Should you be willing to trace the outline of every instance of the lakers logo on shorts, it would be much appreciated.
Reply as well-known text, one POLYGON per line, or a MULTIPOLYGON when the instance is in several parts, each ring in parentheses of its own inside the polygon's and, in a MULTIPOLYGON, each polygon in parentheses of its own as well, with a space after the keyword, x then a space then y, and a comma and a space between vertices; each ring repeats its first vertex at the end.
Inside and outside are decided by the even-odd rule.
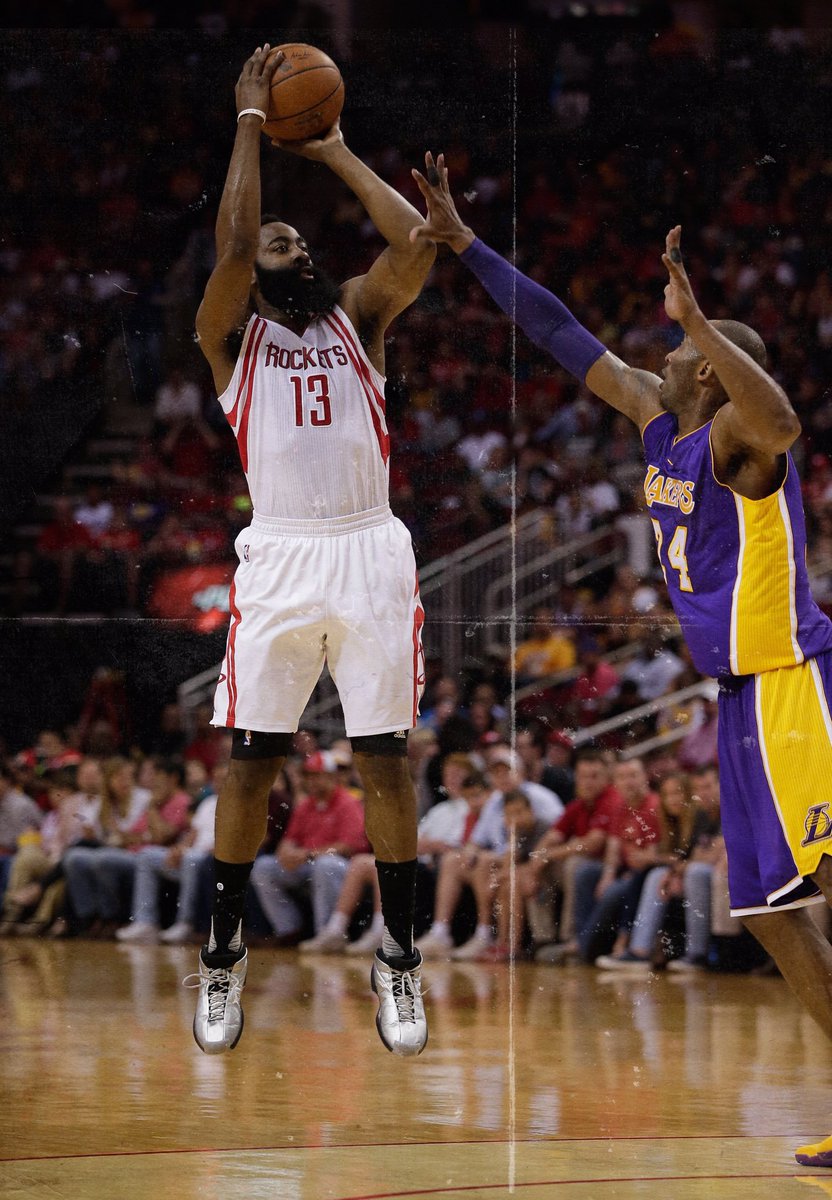
POLYGON ((805 821, 805 827, 806 835, 800 845, 807 846, 832 837, 832 819, 828 814, 829 802, 824 802, 809 808, 805 821))

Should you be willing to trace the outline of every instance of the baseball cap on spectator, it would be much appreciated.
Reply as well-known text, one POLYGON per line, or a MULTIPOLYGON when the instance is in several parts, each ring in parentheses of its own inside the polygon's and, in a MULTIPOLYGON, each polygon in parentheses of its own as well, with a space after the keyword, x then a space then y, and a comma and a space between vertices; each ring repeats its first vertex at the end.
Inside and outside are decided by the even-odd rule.
POLYGON ((335 757, 330 751, 322 750, 309 755, 303 760, 302 769, 303 773, 331 773, 336 771, 338 764, 335 757))
POLYGON ((570 750, 574 749, 574 744, 572 740, 564 731, 554 730, 548 736, 547 741, 549 745, 557 745, 570 750))

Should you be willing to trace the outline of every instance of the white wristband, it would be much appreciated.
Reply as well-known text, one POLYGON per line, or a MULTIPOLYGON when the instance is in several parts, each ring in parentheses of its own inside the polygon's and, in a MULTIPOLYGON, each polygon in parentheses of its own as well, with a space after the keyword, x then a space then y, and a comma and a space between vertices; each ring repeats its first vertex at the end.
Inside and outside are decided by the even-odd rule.
POLYGON ((237 122, 245 115, 251 114, 259 116, 264 124, 267 119, 267 113, 257 108, 249 107, 251 108, 245 108, 238 113, 237 118, 237 122))

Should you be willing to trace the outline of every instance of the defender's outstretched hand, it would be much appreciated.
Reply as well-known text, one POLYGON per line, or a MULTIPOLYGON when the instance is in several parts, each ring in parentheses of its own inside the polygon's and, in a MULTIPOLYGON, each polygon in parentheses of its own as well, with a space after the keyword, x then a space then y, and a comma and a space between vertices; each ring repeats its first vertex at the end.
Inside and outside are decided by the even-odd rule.
POLYGON ((285 60, 285 54, 281 51, 269 60, 270 46, 267 42, 264 46, 258 47, 245 63, 235 88, 236 101, 238 114, 247 109, 255 109, 264 112, 268 112, 270 85, 275 71, 285 60))
POLYGON ((435 162, 432 154, 428 151, 425 156, 427 178, 414 168, 412 174, 427 204, 427 217, 425 223, 412 229, 410 233, 411 242, 422 240, 447 243, 456 253, 462 253, 474 240, 475 236, 472 230, 464 224, 457 211, 448 186, 448 171, 445 165, 444 155, 440 154, 435 162))
POLYGON ((662 261, 668 271, 669 281, 665 288, 665 307, 668 317, 685 327, 686 322, 700 310, 692 290, 682 259, 680 248, 681 226, 677 225, 667 233, 665 252, 662 256, 662 261))

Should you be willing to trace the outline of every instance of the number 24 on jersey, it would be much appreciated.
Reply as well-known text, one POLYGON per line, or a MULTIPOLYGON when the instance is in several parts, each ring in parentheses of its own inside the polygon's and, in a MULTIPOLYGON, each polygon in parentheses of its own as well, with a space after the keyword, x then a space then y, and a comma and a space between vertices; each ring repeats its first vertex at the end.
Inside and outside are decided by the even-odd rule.
MULTIPOLYGON (((676 528, 667 548, 667 559, 669 564, 678 574, 679 587, 681 591, 690 593, 694 590, 691 582, 686 555, 686 546, 688 531, 687 526, 679 524, 676 528)), ((657 519, 651 518, 655 534, 660 565, 666 583, 667 577, 665 565, 662 559, 663 541, 663 532, 657 519)))

